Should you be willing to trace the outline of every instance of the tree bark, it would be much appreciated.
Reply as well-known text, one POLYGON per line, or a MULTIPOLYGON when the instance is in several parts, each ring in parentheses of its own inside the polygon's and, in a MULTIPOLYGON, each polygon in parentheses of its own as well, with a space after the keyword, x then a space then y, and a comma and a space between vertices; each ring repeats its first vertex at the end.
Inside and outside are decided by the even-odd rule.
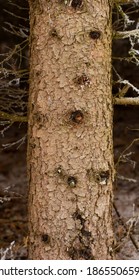
POLYGON ((113 259, 112 245, 113 241, 112 218, 112 184, 114 175, 113 160, 112 127, 111 65, 111 8, 108 0, 99 0, 89 1, 78 0, 68 1, 60 0, 54 1, 30 0, 30 24, 31 28, 30 45, 31 52, 30 67, 29 127, 28 134, 28 163, 29 185, 29 259, 113 259))

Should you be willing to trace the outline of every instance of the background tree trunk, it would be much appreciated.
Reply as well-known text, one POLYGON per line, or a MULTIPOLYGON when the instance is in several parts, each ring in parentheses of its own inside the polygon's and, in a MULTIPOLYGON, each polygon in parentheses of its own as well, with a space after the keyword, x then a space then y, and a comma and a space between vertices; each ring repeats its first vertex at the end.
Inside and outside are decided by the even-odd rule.
POLYGON ((112 221, 112 193, 113 169, 112 122, 111 70, 111 8, 108 0, 99 0, 89 1, 77 0, 69 1, 59 0, 55 1, 29 0, 30 10, 31 30, 30 43, 31 49, 30 72, 29 129, 28 151, 29 195, 29 259, 113 259, 112 244, 113 240, 112 221))

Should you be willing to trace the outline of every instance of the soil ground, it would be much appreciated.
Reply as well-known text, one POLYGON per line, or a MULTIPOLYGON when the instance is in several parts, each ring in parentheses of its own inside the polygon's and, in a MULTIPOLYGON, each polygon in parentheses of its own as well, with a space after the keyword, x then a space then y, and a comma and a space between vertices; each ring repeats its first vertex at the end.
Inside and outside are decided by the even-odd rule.
MULTIPOLYGON (((117 259, 139 259, 139 205, 139 140, 137 139, 139 136, 139 108, 133 107, 121 107, 115 106, 114 121, 114 149, 115 161, 116 177, 114 189, 114 207, 113 214, 115 237, 114 251, 115 250, 117 259)), ((27 259, 27 195, 28 191, 27 186, 26 161, 26 140, 27 127, 16 123, 9 127, 0 138, 0 248, 1 258, 10 259, 27 259), (11 246, 13 241, 15 241, 15 245, 11 246)))
POLYGON ((115 107, 114 122, 114 148, 115 160, 116 178, 114 194, 114 223, 115 235, 117 242, 116 246, 117 248, 117 259, 139 259, 139 193, 139 107, 115 107))

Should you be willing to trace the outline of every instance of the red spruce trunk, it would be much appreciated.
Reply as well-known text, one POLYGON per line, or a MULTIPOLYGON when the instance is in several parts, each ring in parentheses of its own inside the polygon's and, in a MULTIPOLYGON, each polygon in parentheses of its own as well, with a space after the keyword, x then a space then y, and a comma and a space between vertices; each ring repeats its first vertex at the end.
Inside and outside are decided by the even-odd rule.
POLYGON ((84 0, 60 1, 29 0, 30 10, 30 24, 31 28, 30 43, 31 54, 30 67, 29 127, 28 134, 28 163, 29 185, 29 259, 35 259, 113 259, 112 201, 113 161, 112 126, 111 66, 111 8, 108 0, 84 0))

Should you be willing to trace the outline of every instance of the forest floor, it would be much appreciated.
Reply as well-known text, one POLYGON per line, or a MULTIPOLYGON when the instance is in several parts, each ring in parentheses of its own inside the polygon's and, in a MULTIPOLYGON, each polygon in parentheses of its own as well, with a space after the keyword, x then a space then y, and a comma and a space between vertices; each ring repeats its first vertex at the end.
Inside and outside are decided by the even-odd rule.
POLYGON ((117 259, 129 259, 139 260, 139 111, 138 107, 122 107, 115 107, 114 122, 114 153, 115 161, 116 177, 114 195, 114 224, 116 243, 115 247, 117 247, 117 259))
MULTIPOLYGON (((115 107, 114 122, 114 145, 116 176, 116 180, 114 190, 114 198, 113 220, 115 235, 115 242, 114 247, 117 259, 139 259, 139 177, 139 138, 139 117, 138 108, 134 107, 115 107)), ((28 192, 27 187, 26 158, 26 142, 25 138, 27 131, 27 129, 25 125, 14 124, 4 132, 4 136, 0 138, 0 253, 1 259, 27 259, 27 196, 28 192)))

